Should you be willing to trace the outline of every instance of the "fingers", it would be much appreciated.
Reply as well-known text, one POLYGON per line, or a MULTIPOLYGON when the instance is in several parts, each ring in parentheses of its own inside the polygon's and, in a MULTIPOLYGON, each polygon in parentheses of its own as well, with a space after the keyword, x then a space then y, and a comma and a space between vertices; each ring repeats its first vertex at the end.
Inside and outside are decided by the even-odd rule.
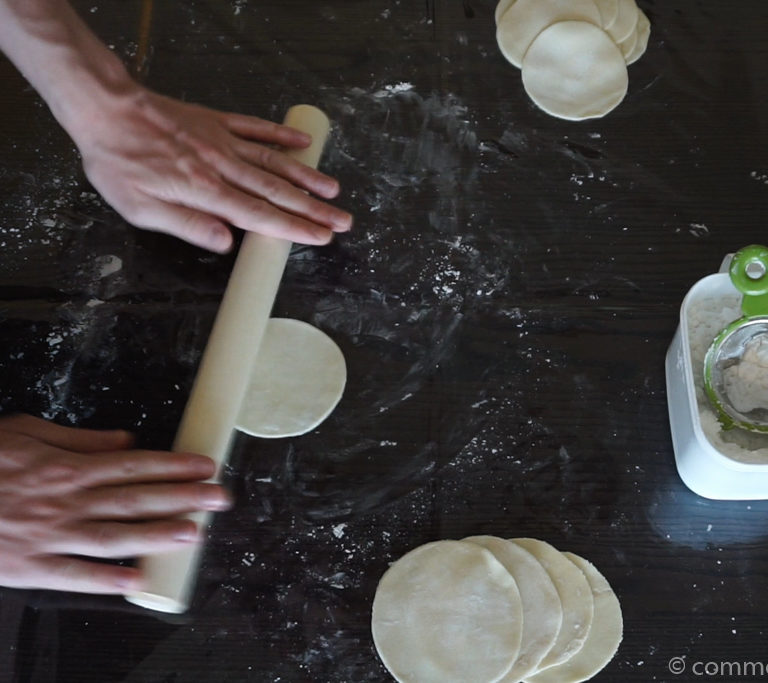
POLYGON ((102 486, 157 482, 198 481, 208 479, 214 475, 216 467, 211 459, 203 455, 133 450, 131 451, 107 453, 81 459, 78 463, 78 482, 80 487, 91 488, 102 486))
POLYGON ((215 206, 220 215, 233 225, 242 229, 305 244, 322 245, 331 241, 334 232, 329 228, 313 221, 285 211, 266 200, 251 195, 241 190, 223 183, 217 190, 206 190, 181 198, 199 211, 206 211, 211 206, 215 206))
POLYGON ((235 145, 235 149, 238 155, 247 162, 269 171, 319 196, 329 199, 336 197, 340 190, 338 181, 331 177, 293 159, 285 154, 262 145, 243 142, 235 145))
POLYGON ((174 550, 201 541, 196 524, 188 519, 168 519, 164 520, 137 522, 119 522, 113 521, 83 522, 68 528, 61 528, 55 536, 47 541, 42 549, 45 553, 58 554, 70 554, 102 558, 121 558, 151 554, 174 550))
POLYGON ((74 428, 61 426, 45 420, 28 415, 20 414, 0 419, 0 429, 5 431, 33 437, 52 446, 76 452, 91 452, 121 450, 128 448, 133 443, 133 438, 130 433, 122 430, 112 430, 106 431, 74 428))
POLYGON ((132 221, 139 227, 155 231, 161 231, 175 236, 197 246, 219 253, 225 253, 229 251, 233 244, 232 234, 223 221, 205 212, 183 206, 171 204, 161 200, 150 199, 148 205, 142 210, 140 221, 132 221))
POLYGON ((222 162, 221 172, 225 180, 249 194, 268 201, 276 207, 286 212, 303 218, 335 232, 343 232, 350 229, 352 221, 350 214, 315 198, 297 188, 295 185, 268 172, 243 163, 229 160, 222 162))
POLYGON ((35 588, 97 594, 119 594, 142 589, 142 578, 138 569, 131 567, 125 567, 62 556, 42 556, 30 560, 23 577, 19 577, 15 582, 7 582, 17 588, 35 588))
POLYGON ((222 487, 212 484, 159 484, 106 487, 83 492, 78 496, 77 505, 81 515, 98 520, 133 520, 166 518, 196 511, 219 511, 228 509, 231 505, 231 499, 222 487))
POLYGON ((303 132, 293 128, 258 118, 234 113, 224 114, 224 123, 229 130, 236 135, 244 138, 288 147, 303 148, 309 146, 312 137, 303 132))

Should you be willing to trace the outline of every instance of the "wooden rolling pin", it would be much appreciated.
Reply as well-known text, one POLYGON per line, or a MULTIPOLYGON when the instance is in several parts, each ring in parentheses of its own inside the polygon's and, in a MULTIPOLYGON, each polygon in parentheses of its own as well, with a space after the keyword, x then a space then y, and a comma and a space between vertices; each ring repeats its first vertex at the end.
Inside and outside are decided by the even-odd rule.
MULTIPOLYGON (((206 454, 217 463, 217 473, 212 481, 218 481, 229 454, 238 415, 291 248, 291 242, 247 232, 242 243, 194 382, 173 446, 173 451, 206 454)), ((202 543, 181 550, 143 557, 139 564, 145 579, 145 590, 125 595, 129 602, 158 611, 180 613, 188 609, 198 569, 202 543)), ((308 148, 287 151, 288 155, 313 168, 317 167, 331 125, 323 111, 308 105, 296 105, 287 112, 284 123, 312 135, 312 143, 308 148)), ((210 523, 210 513, 197 513, 189 516, 204 530, 210 523)))

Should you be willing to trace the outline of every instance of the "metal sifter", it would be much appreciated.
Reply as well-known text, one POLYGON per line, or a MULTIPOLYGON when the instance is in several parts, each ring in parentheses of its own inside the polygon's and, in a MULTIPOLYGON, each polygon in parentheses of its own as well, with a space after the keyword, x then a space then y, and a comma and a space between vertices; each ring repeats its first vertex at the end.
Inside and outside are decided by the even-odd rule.
POLYGON ((731 282, 742 295, 741 305, 743 316, 727 325, 715 338, 707 351, 704 364, 704 384, 707 395, 713 406, 724 429, 740 428, 754 432, 768 433, 768 246, 750 245, 734 254, 729 270, 731 282))

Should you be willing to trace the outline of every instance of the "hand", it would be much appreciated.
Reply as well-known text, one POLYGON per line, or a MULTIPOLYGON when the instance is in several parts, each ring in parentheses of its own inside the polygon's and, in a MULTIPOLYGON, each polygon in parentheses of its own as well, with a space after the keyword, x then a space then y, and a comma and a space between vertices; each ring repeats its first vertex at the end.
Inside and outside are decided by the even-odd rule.
POLYGON ((198 541, 199 532, 193 522, 175 516, 199 510, 222 510, 229 506, 229 498, 220 486, 202 482, 214 474, 214 462, 200 455, 130 450, 131 436, 123 431, 95 431, 62 427, 27 415, 0 418, 0 585, 21 588, 38 588, 92 593, 117 594, 142 589, 139 569, 98 562, 87 558, 121 558, 160 552, 198 541))
POLYGON ((81 122, 71 118, 67 128, 81 151, 85 172, 96 189, 126 220, 140 228, 165 232, 212 251, 225 252, 232 246, 232 236, 226 224, 305 244, 325 244, 331 240, 333 232, 349 231, 353 219, 348 213, 310 196, 309 192, 329 200, 339 192, 337 180, 297 162, 273 147, 302 148, 311 144, 309 136, 294 129, 249 116, 221 112, 167 98, 132 83, 128 93, 113 94, 107 103, 98 104, 81 122))

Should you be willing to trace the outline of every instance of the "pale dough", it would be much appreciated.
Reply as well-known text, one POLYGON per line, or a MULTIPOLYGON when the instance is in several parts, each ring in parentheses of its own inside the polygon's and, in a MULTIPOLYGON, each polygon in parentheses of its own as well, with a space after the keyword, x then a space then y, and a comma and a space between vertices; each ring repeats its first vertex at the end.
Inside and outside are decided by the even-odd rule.
POLYGON ((559 551, 544 541, 528 538, 517 538, 510 541, 529 551, 542 565, 552 579, 561 601, 563 613, 563 621, 555 643, 539 664, 538 671, 561 663, 568 659, 581 649, 587 637, 593 618, 594 602, 589 582, 582 571, 559 551))
POLYGON ((639 38, 638 30, 633 30, 627 38, 617 44, 624 58, 625 58, 625 64, 628 60, 629 55, 633 54, 636 48, 639 38))
POLYGON ((261 344, 258 350, 245 398, 241 406, 236 425, 239 430, 257 437, 276 438, 301 435, 317 427, 333 410, 341 398, 346 381, 346 367, 343 355, 334 342, 324 333, 311 325, 297 320, 273 318, 268 321, 261 344))
POLYGON ((497 28, 497 42, 502 53, 509 62, 518 67, 522 66, 524 56, 536 37, 549 26, 555 23, 574 20, 592 23, 596 27, 600 26, 600 13, 593 0, 516 0, 503 14, 499 20, 497 28))
POLYGON ((617 0, 594 0, 601 17, 601 25, 604 30, 606 30, 613 25, 618 17, 619 10, 617 0))
MULTIPOLYGON (((562 21, 550 25, 535 38, 526 52, 522 67, 522 77, 524 88, 533 101, 547 113, 567 120, 580 120, 603 116, 617 106, 625 96, 628 86, 628 75, 625 60, 619 48, 604 31, 593 24, 582 21, 562 21)), ((512 9, 523 1, 519 0, 512 9)))
POLYGON ((594 613, 590 630, 582 648, 572 657, 563 663, 526 679, 526 683, 578 683, 590 679, 606 666, 618 650, 623 634, 623 623, 621 609, 618 599, 605 578, 600 573, 589 561, 566 551, 563 555, 575 564, 587 578, 592 592, 594 603, 594 613))
POLYGON ((605 29, 617 44, 626 40, 635 29, 639 18, 637 5, 634 0, 616 0, 618 7, 618 15, 613 24, 605 29))
POLYGON ((457 541, 436 541, 414 549, 395 562, 381 578, 373 602, 371 627, 375 646, 384 664, 397 681, 412 683, 494 683, 503 677, 516 659, 520 646, 522 630, 522 608, 520 595, 515 581, 493 554, 476 544, 457 541))
POLYGON ((523 628, 519 654, 517 660, 501 680, 501 683, 516 683, 534 672, 543 658, 552 647, 560 630, 563 618, 561 601, 552 579, 537 559, 529 552, 520 546, 507 540, 491 536, 474 536, 464 539, 464 541, 478 544, 490 551, 515 580, 521 596, 523 616, 523 628))
POLYGON ((626 56, 626 61, 628 65, 637 61, 645 52, 649 41, 651 24, 645 13, 638 9, 638 22, 636 30, 637 36, 637 41, 633 50, 630 54, 626 56))
POLYGON ((495 10, 495 21, 497 25, 502 16, 516 0, 499 0, 495 10))

